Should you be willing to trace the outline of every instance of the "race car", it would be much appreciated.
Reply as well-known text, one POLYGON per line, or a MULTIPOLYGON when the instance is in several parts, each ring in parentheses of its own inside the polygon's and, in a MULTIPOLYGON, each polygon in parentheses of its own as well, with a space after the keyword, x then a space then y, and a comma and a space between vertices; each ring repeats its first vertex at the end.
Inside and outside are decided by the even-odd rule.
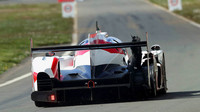
POLYGON ((92 34, 89 34, 87 39, 83 40, 79 45, 73 46, 46 47, 38 48, 31 48, 32 60, 32 91, 31 98, 35 103, 35 105, 39 107, 43 106, 47 106, 51 104, 66 103, 77 101, 81 102, 88 101, 96 101, 104 99, 118 99, 138 97, 146 97, 155 96, 159 93, 166 93, 167 89, 167 85, 165 65, 165 60, 164 53, 161 49, 159 45, 152 45, 150 52, 148 49, 148 41, 140 41, 140 38, 136 36, 132 36, 132 42, 123 42, 119 39, 108 35, 107 32, 101 32, 97 24, 96 33, 92 34), (146 48, 146 50, 142 50, 142 47, 146 48))

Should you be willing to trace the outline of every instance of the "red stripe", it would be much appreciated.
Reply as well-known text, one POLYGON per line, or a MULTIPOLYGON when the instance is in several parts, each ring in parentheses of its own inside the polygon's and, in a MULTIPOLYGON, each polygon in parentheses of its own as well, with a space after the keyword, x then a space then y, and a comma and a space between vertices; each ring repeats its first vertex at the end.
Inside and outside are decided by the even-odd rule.
POLYGON ((93 34, 90 34, 90 38, 92 38, 96 37, 97 33, 93 34))
POLYGON ((80 50, 82 51, 77 51, 75 55, 75 56, 82 55, 89 51, 90 50, 80 50))
POLYGON ((74 2, 76 0, 58 0, 59 3, 66 2, 74 2))
POLYGON ((55 78, 59 79, 58 74, 58 59, 54 57, 51 69, 53 73, 54 77, 55 78))
POLYGON ((102 49, 110 53, 111 53, 124 54, 123 50, 121 48, 118 48, 114 49, 102 49))
POLYGON ((36 82, 38 73, 35 72, 31 75, 33 75, 34 84, 36 82))
POLYGON ((73 60, 70 60, 69 65, 69 66, 73 66, 73 60))
MULTIPOLYGON (((125 55, 124 51, 120 48, 113 48, 115 49, 111 48, 113 49, 101 49, 104 50, 110 53, 123 54, 125 55)), ((96 39, 98 40, 95 40, 89 44, 109 44, 112 42, 108 42, 103 40, 96 39)), ((75 56, 82 55, 89 51, 90 50, 80 50, 82 51, 77 51, 75 55, 75 56)), ((89 43, 85 44, 85 45, 89 45, 87 44, 89 43)))

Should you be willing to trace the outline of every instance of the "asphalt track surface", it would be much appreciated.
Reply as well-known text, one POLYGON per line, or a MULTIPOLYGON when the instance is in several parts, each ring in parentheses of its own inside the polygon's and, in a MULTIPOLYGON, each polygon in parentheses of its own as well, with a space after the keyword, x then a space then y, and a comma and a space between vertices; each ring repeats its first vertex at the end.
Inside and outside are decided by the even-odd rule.
MULTIPOLYGON (((13 84, 6 86, 0 88, 0 112, 50 112, 60 111, 61 112, 93 112, 91 111, 100 112, 129 112, 127 111, 136 112, 200 112, 200 72, 199 70, 200 62, 199 58, 200 54, 200 35, 200 29, 166 12, 148 3, 144 0, 86 0, 83 2, 78 2, 78 30, 79 40, 86 38, 88 33, 95 32, 95 21, 98 20, 102 31, 107 31, 110 35, 115 36, 124 41, 131 41, 130 34, 135 35, 139 35, 144 41, 145 37, 145 32, 149 32, 150 45, 155 43, 161 45, 161 47, 165 52, 167 70, 168 86, 169 89, 167 94, 159 96, 155 98, 144 101, 128 101, 112 103, 106 103, 82 105, 67 106, 43 108, 36 108, 30 98, 31 90, 31 77, 26 78, 13 84)), ((1 78, 0 82, 2 83, 8 80, 26 73, 30 72, 30 60, 28 57, 22 64, 6 72, 1 78)))

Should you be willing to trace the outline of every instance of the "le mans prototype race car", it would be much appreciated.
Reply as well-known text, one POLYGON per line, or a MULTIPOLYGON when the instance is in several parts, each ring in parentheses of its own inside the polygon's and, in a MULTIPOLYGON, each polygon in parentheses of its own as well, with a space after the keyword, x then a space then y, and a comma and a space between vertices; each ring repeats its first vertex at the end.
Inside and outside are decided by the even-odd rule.
POLYGON ((31 95, 32 100, 34 101, 36 106, 47 106, 50 104, 54 104, 78 101, 82 102, 85 101, 95 101, 105 99, 119 99, 145 96, 146 97, 155 96, 159 93, 166 93, 167 89, 164 52, 161 50, 159 45, 153 45, 150 52, 148 49, 148 41, 140 41, 140 38, 136 36, 132 37, 132 42, 127 42, 123 43, 117 38, 110 36, 108 36, 106 32, 101 32, 97 24, 97 29, 96 33, 88 35, 88 39, 83 40, 79 45, 73 46, 46 47, 38 48, 31 48, 32 58, 32 73, 33 81, 32 79, 33 88, 32 86, 33 91, 31 95), (142 47, 146 47, 148 50, 142 50, 142 47), (75 53, 72 55, 73 51, 75 53))

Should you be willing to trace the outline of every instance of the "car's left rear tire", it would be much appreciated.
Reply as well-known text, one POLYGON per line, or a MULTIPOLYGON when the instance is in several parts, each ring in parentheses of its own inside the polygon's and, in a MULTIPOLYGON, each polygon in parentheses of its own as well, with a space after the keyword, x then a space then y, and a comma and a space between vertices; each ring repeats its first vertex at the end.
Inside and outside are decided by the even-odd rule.
POLYGON ((165 58, 163 54, 163 68, 164 74, 163 85, 162 83, 163 87, 160 91, 161 94, 166 94, 168 89, 167 86, 167 82, 166 73, 165 62, 165 58))
POLYGON ((40 107, 45 107, 54 106, 54 104, 52 103, 47 102, 43 102, 35 101, 35 106, 40 107))
POLYGON ((44 102, 41 102, 35 101, 35 106, 40 107, 45 107, 46 106, 44 102))

